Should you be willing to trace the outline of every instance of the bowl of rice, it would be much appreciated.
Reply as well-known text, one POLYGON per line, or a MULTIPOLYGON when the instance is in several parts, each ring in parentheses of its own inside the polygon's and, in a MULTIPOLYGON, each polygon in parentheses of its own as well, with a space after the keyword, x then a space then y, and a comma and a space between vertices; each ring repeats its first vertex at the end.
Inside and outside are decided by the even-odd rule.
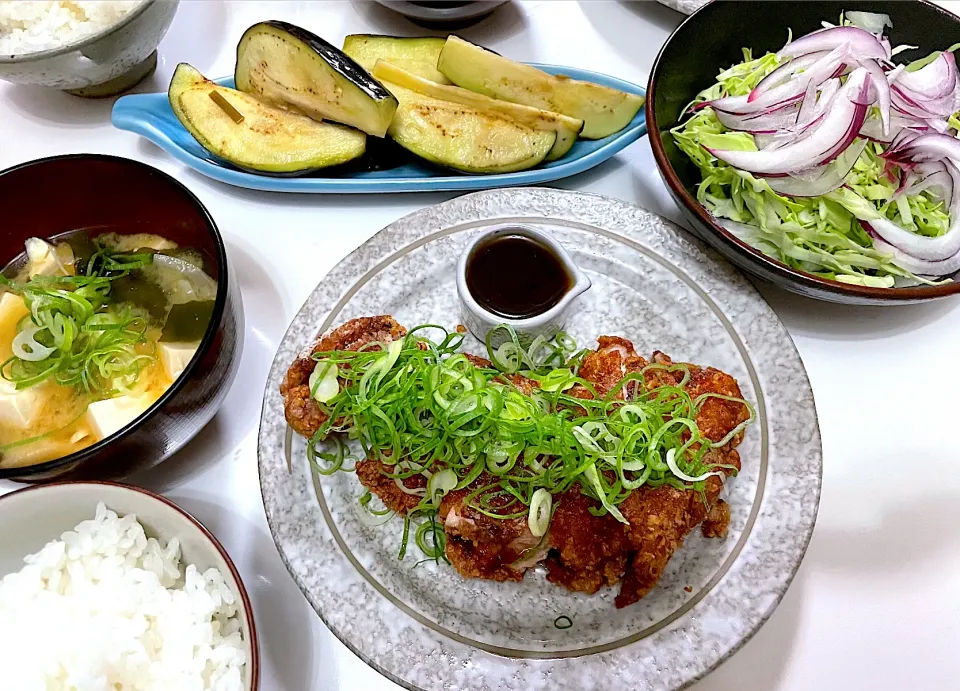
POLYGON ((0 0, 0 79, 21 84, 39 85, 65 90, 80 96, 97 97, 113 95, 129 89, 154 71, 157 63, 157 47, 173 20, 179 0, 0 0))
POLYGON ((252 608, 236 568, 216 538, 193 517, 163 497, 135 487, 101 482, 51 484, 27 488, 0 497, 0 566, 0 665, 5 689, 29 689, 147 691, 254 691, 259 688, 259 655, 252 608))

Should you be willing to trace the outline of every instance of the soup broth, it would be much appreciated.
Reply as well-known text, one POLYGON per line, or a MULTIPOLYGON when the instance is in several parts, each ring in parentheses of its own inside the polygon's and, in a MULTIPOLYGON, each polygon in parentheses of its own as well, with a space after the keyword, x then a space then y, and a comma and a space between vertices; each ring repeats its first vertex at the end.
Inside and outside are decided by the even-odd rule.
POLYGON ((91 239, 86 233, 74 233, 50 242, 34 238, 27 241, 26 252, 3 272, 0 287, 0 468, 27 466, 66 456, 111 436, 145 412, 179 378, 195 354, 210 321, 218 284, 204 271, 204 256, 159 236, 103 234, 91 239))

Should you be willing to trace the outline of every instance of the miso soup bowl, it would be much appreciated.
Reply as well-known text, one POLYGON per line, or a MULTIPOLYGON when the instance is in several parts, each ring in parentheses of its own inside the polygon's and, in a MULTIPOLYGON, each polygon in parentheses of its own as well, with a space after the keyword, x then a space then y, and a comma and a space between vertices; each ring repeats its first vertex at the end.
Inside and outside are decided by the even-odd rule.
POLYGON ((182 184, 165 173, 137 161, 105 155, 81 154, 34 160, 0 172, 0 198, 3 202, 4 223, 0 227, 0 267, 7 265, 23 252, 24 242, 31 237, 49 238, 84 228, 92 235, 152 233, 200 251, 207 261, 208 272, 219 283, 213 314, 195 355, 179 378, 149 409, 113 435, 68 456, 31 466, 0 468, 0 478, 37 483, 61 478, 82 479, 120 478, 163 462, 190 441, 212 418, 221 405, 239 366, 244 331, 241 296, 235 280, 229 273, 224 243, 216 224, 201 202, 182 184))

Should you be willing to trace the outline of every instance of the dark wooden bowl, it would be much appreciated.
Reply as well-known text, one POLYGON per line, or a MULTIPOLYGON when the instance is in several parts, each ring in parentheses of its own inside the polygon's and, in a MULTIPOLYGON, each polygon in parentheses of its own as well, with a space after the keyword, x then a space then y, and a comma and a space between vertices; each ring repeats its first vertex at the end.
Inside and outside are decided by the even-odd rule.
POLYGON ((679 123, 684 107, 702 90, 714 83, 718 71, 743 60, 741 48, 752 47, 755 56, 781 49, 791 28, 795 37, 820 28, 822 20, 836 22, 843 10, 862 10, 887 13, 894 24, 888 35, 893 45, 910 44, 921 48, 897 55, 898 61, 908 62, 960 41, 960 18, 923 0, 906 2, 712 2, 686 19, 666 41, 656 60, 648 83, 646 117, 651 147, 662 178, 696 233, 734 264, 757 277, 791 291, 822 300, 852 304, 888 304, 926 301, 960 292, 960 276, 954 275, 954 282, 940 285, 903 288, 875 288, 849 285, 818 277, 789 267, 742 242, 715 222, 711 214, 696 200, 695 189, 701 179, 698 169, 676 146, 668 131, 679 123))
POLYGON ((24 241, 30 237, 49 238, 72 230, 87 229, 96 234, 114 232, 122 234, 153 233, 201 251, 209 261, 209 272, 219 283, 213 316, 194 359, 173 385, 143 414, 115 434, 72 455, 31 466, 0 469, 0 478, 32 482, 47 481, 69 475, 73 479, 118 478, 164 461, 196 435, 218 410, 236 373, 243 342, 243 318, 241 297, 236 282, 229 276, 224 243, 213 219, 195 196, 173 177, 142 163, 113 156, 82 154, 54 157, 28 162, 0 172, 0 206, 5 214, 0 237, 0 266, 5 266, 23 253, 24 241))

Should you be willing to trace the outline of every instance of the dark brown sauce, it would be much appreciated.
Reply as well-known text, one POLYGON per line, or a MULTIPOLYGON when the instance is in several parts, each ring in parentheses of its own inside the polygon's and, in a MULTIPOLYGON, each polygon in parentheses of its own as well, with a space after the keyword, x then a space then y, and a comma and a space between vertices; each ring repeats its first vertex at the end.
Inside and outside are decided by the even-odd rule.
POLYGON ((573 286, 574 280, 555 251, 535 238, 520 234, 497 235, 476 245, 468 260, 466 268, 466 283, 471 295, 481 307, 497 315, 512 319, 528 318, 544 313, 556 305, 573 286))

